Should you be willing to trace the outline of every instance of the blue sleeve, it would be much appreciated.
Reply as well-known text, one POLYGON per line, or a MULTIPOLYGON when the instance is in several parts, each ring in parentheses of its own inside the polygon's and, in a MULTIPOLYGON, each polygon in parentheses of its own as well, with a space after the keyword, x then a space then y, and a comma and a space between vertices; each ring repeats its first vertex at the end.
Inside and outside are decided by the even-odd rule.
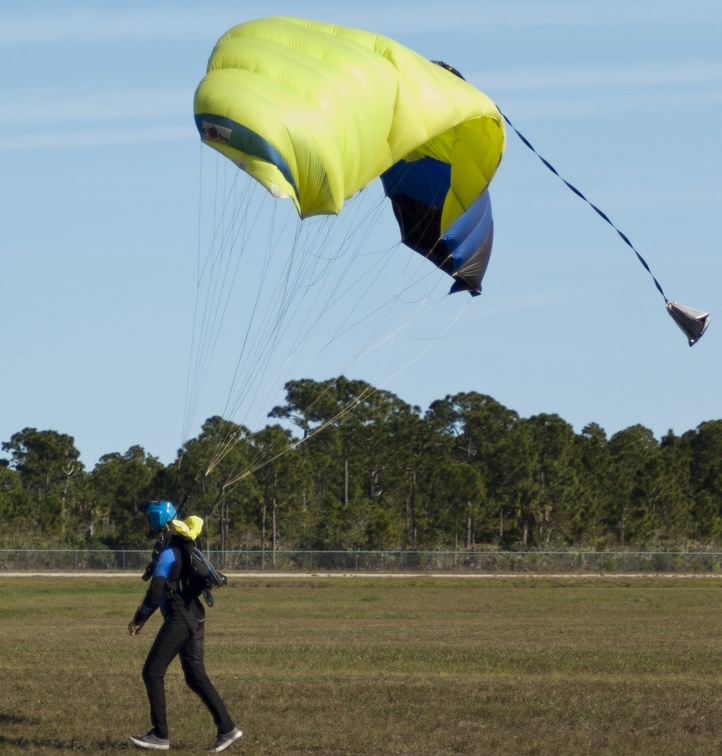
POLYGON ((167 548, 161 552, 156 563, 155 568, 153 573, 153 577, 161 577, 168 580, 173 566, 175 563, 175 554, 173 548, 167 548))
POLYGON ((137 625, 142 626, 158 607, 163 596, 166 584, 176 560, 175 551, 171 548, 166 548, 159 555, 155 565, 150 585, 143 601, 136 612, 133 622, 137 625))

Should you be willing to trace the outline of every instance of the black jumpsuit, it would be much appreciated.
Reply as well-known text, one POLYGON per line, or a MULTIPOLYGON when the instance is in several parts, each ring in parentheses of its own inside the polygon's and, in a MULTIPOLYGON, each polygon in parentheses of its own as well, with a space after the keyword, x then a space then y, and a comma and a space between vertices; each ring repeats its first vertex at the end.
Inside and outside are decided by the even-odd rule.
POLYGON ((186 683, 191 690, 198 695, 213 717, 219 735, 234 730, 234 724, 222 699, 209 679, 204 667, 204 628, 205 612, 197 596, 188 595, 182 580, 184 576, 182 549, 176 538, 172 538, 168 545, 161 551, 156 562, 148 591, 132 622, 141 627, 159 606, 164 620, 147 657, 142 674, 148 695, 153 732, 160 738, 168 738, 164 679, 166 671, 175 656, 179 655, 186 683))

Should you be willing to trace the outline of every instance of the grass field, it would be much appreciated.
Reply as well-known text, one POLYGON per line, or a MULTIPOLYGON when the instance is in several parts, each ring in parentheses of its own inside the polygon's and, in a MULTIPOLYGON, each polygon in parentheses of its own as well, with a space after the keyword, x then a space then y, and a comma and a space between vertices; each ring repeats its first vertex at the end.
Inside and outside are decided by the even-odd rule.
MULTIPOLYGON (((721 683, 722 659, 720 603, 722 580, 665 578, 444 580, 418 577, 390 579, 238 578, 216 595, 216 607, 207 611, 207 669, 245 735, 228 753, 282 756, 286 754, 632 754, 719 754, 722 750, 721 683)), ((138 637, 129 637, 126 628, 146 585, 128 578, 0 578, 0 752, 32 754, 135 753, 126 736, 148 730, 148 710, 139 670, 161 619, 154 616, 138 637)), ((191 754, 206 751, 216 735, 209 715, 184 685, 178 664, 172 666, 167 679, 172 751, 191 754)))

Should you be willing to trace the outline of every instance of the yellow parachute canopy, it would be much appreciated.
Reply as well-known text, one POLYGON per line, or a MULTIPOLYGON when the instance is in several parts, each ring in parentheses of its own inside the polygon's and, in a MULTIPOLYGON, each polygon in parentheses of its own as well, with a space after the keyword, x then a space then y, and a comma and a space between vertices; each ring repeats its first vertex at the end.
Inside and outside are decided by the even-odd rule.
POLYGON ((348 199, 396 163, 431 158, 450 167, 450 180, 441 211, 440 230, 444 231, 480 197, 492 179, 503 154, 505 135, 502 115, 490 99, 460 77, 394 41, 374 33, 326 23, 287 17, 277 17, 243 23, 231 29, 219 40, 209 60, 207 73, 196 90, 194 108, 196 123, 202 139, 264 185, 275 197, 290 196, 302 218, 322 214, 337 214, 348 199))

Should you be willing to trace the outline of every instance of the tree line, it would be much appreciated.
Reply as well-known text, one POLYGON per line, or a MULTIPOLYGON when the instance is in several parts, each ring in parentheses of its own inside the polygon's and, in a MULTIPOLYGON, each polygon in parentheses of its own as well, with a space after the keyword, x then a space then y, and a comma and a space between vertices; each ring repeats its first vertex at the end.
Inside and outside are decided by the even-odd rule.
POLYGON ((722 420, 711 420, 679 436, 670 431, 658 441, 650 430, 638 424, 608 436, 598 424, 588 424, 579 434, 557 414, 540 414, 524 419, 489 396, 471 392, 454 394, 433 402, 425 412, 367 383, 342 377, 327 381, 299 380, 286 383, 286 403, 271 410, 267 427, 255 432, 217 416, 206 420, 199 435, 185 443, 172 464, 164 465, 140 446, 103 456, 91 471, 84 468, 72 437, 53 430, 22 429, 1 445, 6 458, 0 460, 0 512, 4 525, 0 542, 4 548, 64 546, 147 547, 141 506, 148 500, 170 499, 182 507, 181 516, 196 514, 206 519, 206 547, 302 550, 404 550, 574 548, 681 548, 719 544, 722 534, 722 420))

